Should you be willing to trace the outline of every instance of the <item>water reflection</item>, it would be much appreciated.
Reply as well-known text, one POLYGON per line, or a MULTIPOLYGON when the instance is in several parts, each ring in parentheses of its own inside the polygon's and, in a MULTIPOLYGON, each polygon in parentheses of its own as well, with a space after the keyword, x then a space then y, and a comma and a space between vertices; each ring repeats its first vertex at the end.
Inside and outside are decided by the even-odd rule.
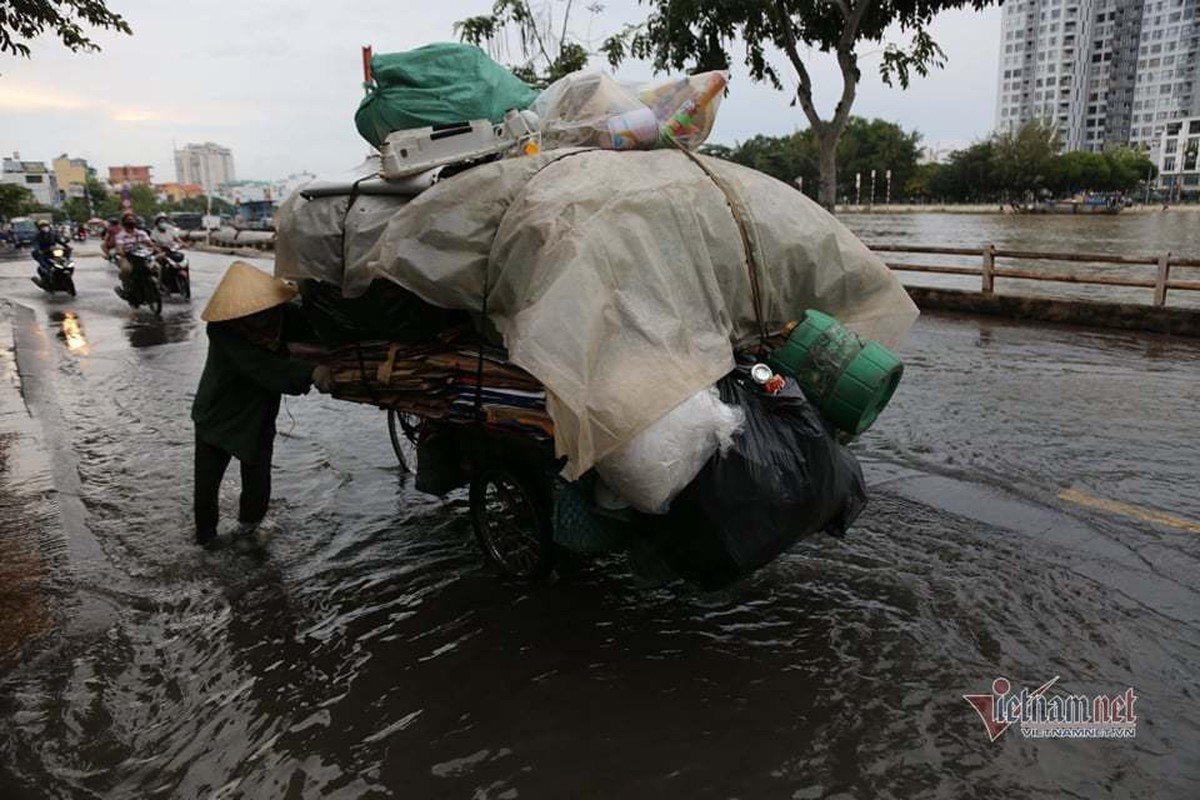
POLYGON ((196 323, 190 312, 176 315, 133 319, 125 323, 125 331, 132 347, 143 348, 190 340, 196 323))
POLYGON ((56 336, 65 343, 69 351, 85 355, 89 352, 88 343, 77 315, 73 310, 64 312, 52 312, 49 316, 50 320, 57 324, 56 336))

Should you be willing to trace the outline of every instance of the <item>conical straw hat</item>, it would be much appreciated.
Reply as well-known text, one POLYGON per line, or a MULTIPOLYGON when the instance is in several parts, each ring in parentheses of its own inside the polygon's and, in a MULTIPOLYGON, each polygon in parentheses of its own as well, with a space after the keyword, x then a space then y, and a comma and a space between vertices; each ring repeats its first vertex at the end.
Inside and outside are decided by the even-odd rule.
POLYGON ((207 322, 219 322, 245 317, 287 302, 298 293, 294 288, 243 261, 235 261, 230 266, 221 280, 201 315, 201 319, 207 322))

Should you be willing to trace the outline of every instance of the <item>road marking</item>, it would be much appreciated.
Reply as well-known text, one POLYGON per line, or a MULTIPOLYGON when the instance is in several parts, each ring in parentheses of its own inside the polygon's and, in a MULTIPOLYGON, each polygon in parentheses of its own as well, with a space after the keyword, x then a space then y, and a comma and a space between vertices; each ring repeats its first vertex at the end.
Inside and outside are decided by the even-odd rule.
POLYGON ((1072 489, 1063 489, 1057 497, 1062 500, 1159 525, 1175 528, 1195 533, 1200 533, 1200 522, 1195 521, 1159 510, 1094 496, 1072 489))

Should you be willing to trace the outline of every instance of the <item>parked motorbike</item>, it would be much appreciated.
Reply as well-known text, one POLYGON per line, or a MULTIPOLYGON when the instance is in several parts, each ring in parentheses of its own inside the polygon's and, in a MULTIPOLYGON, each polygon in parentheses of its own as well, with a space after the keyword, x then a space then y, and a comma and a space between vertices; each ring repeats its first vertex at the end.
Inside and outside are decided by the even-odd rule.
POLYGON ((133 309, 146 304, 154 314, 160 314, 162 306, 162 291, 159 278, 159 269, 154 250, 143 245, 126 251, 125 256, 131 263, 132 271, 128 284, 122 292, 122 287, 117 287, 117 294, 127 301, 133 309))
POLYGON ((51 265, 48 276, 40 279, 35 278, 34 283, 47 292, 52 294, 57 291, 63 291, 73 297, 76 295, 76 288, 73 281, 74 263, 68 256, 64 247, 57 245, 50 250, 48 254, 51 265))
POLYGON ((160 287, 163 294, 177 294, 186 299, 190 299, 190 270, 188 258, 182 249, 176 245, 165 245, 158 257, 160 287))

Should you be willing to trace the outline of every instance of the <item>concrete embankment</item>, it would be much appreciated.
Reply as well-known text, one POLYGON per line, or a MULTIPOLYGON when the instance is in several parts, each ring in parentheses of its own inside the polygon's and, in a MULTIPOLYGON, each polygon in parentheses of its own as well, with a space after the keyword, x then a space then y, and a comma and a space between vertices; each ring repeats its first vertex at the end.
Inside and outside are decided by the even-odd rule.
POLYGON ((1125 303, 1116 303, 1010 295, 928 287, 906 286, 909 294, 921 310, 944 311, 966 314, 995 316, 1018 320, 1060 323, 1100 328, 1143 331, 1195 338, 1200 338, 1200 309, 1162 307, 1125 303))

